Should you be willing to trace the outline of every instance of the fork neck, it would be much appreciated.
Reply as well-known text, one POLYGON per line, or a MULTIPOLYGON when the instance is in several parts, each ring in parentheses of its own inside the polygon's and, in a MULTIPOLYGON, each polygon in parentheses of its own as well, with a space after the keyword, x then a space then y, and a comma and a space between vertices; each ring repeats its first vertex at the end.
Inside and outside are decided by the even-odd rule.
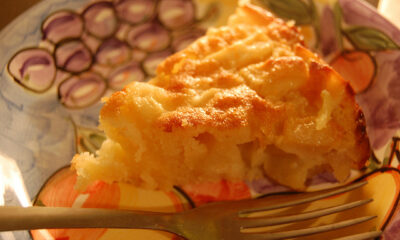
POLYGON ((80 208, 67 208, 45 207, 30 207, 26 208, 18 207, 1 207, 0 222, 0 231, 8 231, 40 229, 69 228, 125 228, 148 229, 152 229, 178 233, 174 226, 175 222, 174 214, 145 212, 129 211, 80 208))

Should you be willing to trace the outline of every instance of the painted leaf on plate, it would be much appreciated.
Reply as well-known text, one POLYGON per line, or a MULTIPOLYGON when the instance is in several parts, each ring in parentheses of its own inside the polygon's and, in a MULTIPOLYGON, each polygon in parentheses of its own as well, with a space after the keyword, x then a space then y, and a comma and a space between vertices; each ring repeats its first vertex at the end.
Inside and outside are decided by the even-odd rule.
POLYGON ((382 164, 379 161, 374 154, 371 154, 370 158, 369 158, 367 163, 367 167, 369 171, 374 171, 380 168, 382 164))
POLYGON ((358 49, 366 51, 375 51, 395 49, 399 49, 400 47, 388 36, 384 33, 376 29, 371 28, 367 27, 357 26, 359 27, 353 27, 343 30, 343 32, 347 38, 351 41, 354 46, 358 49))
POLYGON ((106 138, 103 132, 97 130, 84 128, 80 127, 77 127, 76 136, 76 147, 77 153, 89 152, 93 154, 96 154, 96 152, 101 146, 103 142, 106 138))
POLYGON ((313 12, 311 7, 304 2, 300 0, 282 0, 278 1, 274 0, 261 0, 261 3, 265 5, 269 9, 279 17, 289 20, 294 20, 297 25, 301 25, 310 24, 313 22, 313 12))
POLYGON ((383 163, 384 166, 390 167, 394 167, 394 168, 398 167, 397 163, 400 158, 400 150, 399 152, 400 144, 400 138, 396 136, 395 135, 392 139, 392 143, 387 145, 386 148, 383 163))

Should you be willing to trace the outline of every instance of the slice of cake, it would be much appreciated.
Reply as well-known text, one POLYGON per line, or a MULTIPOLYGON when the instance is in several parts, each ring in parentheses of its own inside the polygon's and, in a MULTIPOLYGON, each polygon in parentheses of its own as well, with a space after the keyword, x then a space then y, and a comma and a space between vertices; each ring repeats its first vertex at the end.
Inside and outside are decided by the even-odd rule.
POLYGON ((77 171, 80 185, 96 180, 127 182, 142 187, 156 189, 167 189, 175 185, 183 185, 221 180, 253 180, 266 177, 280 184, 299 190, 304 189, 309 179, 320 173, 330 172, 340 181, 345 181, 352 168, 361 168, 369 156, 369 144, 365 129, 364 117, 354 99, 354 93, 346 82, 329 66, 303 46, 302 37, 295 26, 276 18, 263 9, 249 4, 242 4, 229 20, 227 26, 209 29, 206 35, 195 42, 186 49, 166 59, 158 68, 156 77, 147 83, 134 82, 107 99, 100 115, 100 126, 108 137, 96 156, 86 153, 75 156, 71 166, 77 171))

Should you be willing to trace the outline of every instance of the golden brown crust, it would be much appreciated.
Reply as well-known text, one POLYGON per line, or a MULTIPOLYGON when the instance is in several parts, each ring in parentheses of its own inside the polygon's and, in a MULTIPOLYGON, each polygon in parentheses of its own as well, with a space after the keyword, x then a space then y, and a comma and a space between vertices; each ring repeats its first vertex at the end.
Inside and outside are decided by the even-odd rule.
POLYGON ((74 159, 74 166, 78 166, 81 178, 94 179, 101 166, 115 167, 122 174, 108 174, 107 180, 125 181, 140 186, 166 188, 171 186, 219 179, 238 180, 268 177, 279 183, 297 189, 303 190, 308 179, 324 171, 331 171, 339 181, 344 181, 348 175, 351 167, 358 168, 363 166, 369 154, 368 138, 365 131, 365 120, 347 83, 329 66, 303 46, 302 38, 296 27, 276 18, 261 8, 246 4, 239 8, 226 26, 216 29, 210 29, 207 34, 185 49, 166 59, 157 69, 157 76, 148 83, 133 83, 110 97, 101 111, 100 122, 110 140, 101 150, 98 157, 79 156, 74 159))
POLYGON ((365 165, 367 161, 369 158, 371 149, 370 147, 370 143, 368 139, 366 128, 366 124, 364 115, 360 108, 359 109, 358 104, 355 109, 356 115, 356 119, 355 119, 357 126, 355 131, 356 143, 358 145, 360 149, 359 153, 361 154, 359 161, 355 161, 353 164, 353 168, 357 169, 361 169, 366 166, 365 165))
POLYGON ((269 36, 278 41, 286 40, 286 41, 290 42, 294 40, 299 43, 304 44, 304 40, 297 27, 293 24, 289 24, 285 23, 282 19, 277 18, 271 13, 260 7, 247 3, 240 7, 236 15, 238 19, 237 23, 233 18, 230 22, 232 24, 242 24, 245 18, 249 23, 253 25, 264 26, 267 24, 271 24, 270 31, 268 31, 269 36), (243 17, 240 16, 240 11, 243 11, 243 17))
POLYGON ((204 107, 194 108, 190 106, 186 107, 181 107, 173 111, 161 115, 157 120, 155 124, 156 127, 160 127, 164 132, 171 132, 175 129, 181 128, 180 129, 200 127, 220 130, 231 129, 248 126, 250 118, 257 118, 258 122, 266 121, 267 117, 271 119, 277 118, 279 110, 279 106, 274 106, 261 97, 254 91, 244 87, 239 87, 229 91, 223 91, 218 94, 204 107))

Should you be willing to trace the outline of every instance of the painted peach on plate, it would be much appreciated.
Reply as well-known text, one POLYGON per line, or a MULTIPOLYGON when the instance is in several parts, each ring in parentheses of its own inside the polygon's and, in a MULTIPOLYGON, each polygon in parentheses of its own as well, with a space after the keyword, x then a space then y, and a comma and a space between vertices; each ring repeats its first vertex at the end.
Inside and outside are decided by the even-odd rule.
MULTIPOLYGON (((169 192, 153 191, 138 189, 129 185, 114 183, 110 184, 99 181, 92 184, 85 189, 80 191, 75 189, 75 184, 77 179, 76 174, 67 167, 60 170, 53 177, 49 179, 40 192, 35 201, 35 205, 42 206, 72 207, 91 208, 98 208, 144 210, 148 210, 162 212, 175 212, 182 211, 190 207, 186 199, 177 192, 169 192)), ((34 240, 47 240, 46 236, 51 236, 57 240, 100 240, 115 239, 115 234, 128 238, 137 239, 172 240, 177 238, 173 235, 168 233, 148 230, 131 230, 109 229, 54 229, 50 230, 35 230, 30 232, 34 240)))
POLYGON ((332 60, 331 65, 337 72, 339 72, 344 79, 349 82, 355 92, 358 93, 362 92, 368 88, 375 77, 376 73, 376 63, 373 57, 369 53, 361 51, 344 51, 338 56, 332 60))

